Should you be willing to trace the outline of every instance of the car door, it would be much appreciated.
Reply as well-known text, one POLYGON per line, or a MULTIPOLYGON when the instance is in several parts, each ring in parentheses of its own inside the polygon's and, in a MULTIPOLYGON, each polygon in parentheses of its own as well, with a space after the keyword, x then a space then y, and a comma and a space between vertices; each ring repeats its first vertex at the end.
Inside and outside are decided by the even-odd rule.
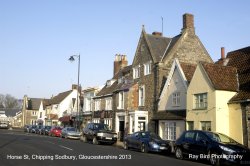
POLYGON ((183 153, 188 154, 194 154, 194 150, 192 149, 194 149, 195 137, 196 132, 194 131, 187 131, 185 134, 184 139, 182 143, 183 151, 183 153))
POLYGON ((135 133, 133 133, 128 139, 129 143, 132 148, 136 148, 136 141, 138 138, 139 133, 137 132, 135 133))
POLYGON ((207 154, 208 145, 208 141, 206 137, 204 136, 202 132, 197 132, 195 138, 195 140, 193 148, 194 153, 198 155, 203 154, 207 154))

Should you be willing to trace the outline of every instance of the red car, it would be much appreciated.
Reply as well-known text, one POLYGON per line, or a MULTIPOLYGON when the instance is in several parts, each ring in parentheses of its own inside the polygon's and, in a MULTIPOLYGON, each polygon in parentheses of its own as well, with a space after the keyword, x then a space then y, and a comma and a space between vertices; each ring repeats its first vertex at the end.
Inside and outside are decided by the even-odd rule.
POLYGON ((62 128, 57 126, 53 127, 52 127, 49 133, 50 136, 53 136, 60 137, 61 135, 62 128))

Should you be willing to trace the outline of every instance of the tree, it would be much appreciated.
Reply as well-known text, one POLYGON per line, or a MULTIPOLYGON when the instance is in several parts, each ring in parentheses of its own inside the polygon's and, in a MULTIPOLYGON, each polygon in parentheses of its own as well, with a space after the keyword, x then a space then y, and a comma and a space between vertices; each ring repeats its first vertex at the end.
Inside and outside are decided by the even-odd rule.
POLYGON ((0 94, 0 108, 16 108, 20 105, 18 105, 18 100, 14 97, 9 94, 5 95, 0 94))

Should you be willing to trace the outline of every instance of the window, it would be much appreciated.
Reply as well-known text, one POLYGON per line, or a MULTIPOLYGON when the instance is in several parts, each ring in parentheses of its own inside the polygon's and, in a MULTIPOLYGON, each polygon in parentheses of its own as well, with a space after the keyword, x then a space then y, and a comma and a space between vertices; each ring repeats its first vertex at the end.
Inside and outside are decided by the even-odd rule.
POLYGON ((108 125, 108 126, 111 130, 112 120, 111 118, 110 118, 105 118, 104 120, 104 124, 108 125))
POLYGON ((144 64, 144 75, 152 74, 151 73, 151 62, 147 62, 149 63, 144 64))
POLYGON ((37 114, 36 110, 35 112, 34 110, 32 113, 33 116, 36 116, 37 114))
POLYGON ((195 94, 194 96, 195 102, 195 109, 206 109, 207 107, 207 93, 203 93, 199 94, 195 94))
POLYGON ((164 139, 169 140, 176 140, 176 122, 166 122, 165 125, 164 136, 163 134, 164 139))
POLYGON ((96 100, 95 101, 95 111, 101 110, 100 109, 100 101, 101 103, 100 99, 96 100))
POLYGON ((185 135, 185 139, 188 140, 194 140, 195 132, 186 132, 185 135))
POLYGON ((133 78, 135 79, 140 77, 140 66, 139 65, 133 68, 133 78))
POLYGON ((108 110, 112 110, 112 98, 107 98, 106 101, 105 109, 108 110))
POLYGON ((90 98, 86 98, 85 101, 85 111, 91 111, 91 99, 90 98))
POLYGON ((172 105, 173 107, 178 106, 180 106, 180 92, 175 92, 177 93, 173 93, 172 96, 172 105))
POLYGON ((124 93, 123 92, 119 92, 118 96, 119 94, 118 99, 119 97, 118 101, 119 99, 118 104, 118 109, 124 109, 124 93))
POLYGON ((42 112, 40 112, 40 118, 42 118, 42 112))
MULTIPOLYGON (((100 123, 100 119, 98 118, 93 118, 93 123, 100 123)), ((89 125, 91 125, 90 123, 89 125)))
POLYGON ((209 121, 201 121, 201 130, 210 131, 211 131, 211 122, 209 121))
POLYGON ((194 122, 192 121, 187 121, 187 130, 194 130, 194 122))
POLYGON ((140 86, 139 89, 139 106, 144 106, 145 96, 145 87, 144 86, 140 86))

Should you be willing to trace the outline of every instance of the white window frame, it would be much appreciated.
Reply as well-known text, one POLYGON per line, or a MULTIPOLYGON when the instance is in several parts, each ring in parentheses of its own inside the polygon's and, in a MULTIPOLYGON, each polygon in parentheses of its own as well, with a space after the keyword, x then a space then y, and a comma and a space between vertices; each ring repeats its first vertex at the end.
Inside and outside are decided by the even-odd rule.
POLYGON ((139 101, 138 99, 139 103, 139 106, 144 106, 145 104, 145 86, 143 85, 144 86, 139 86, 139 101))
POLYGON ((119 91, 118 98, 118 109, 124 109, 124 93, 122 90, 120 93, 119 91))
POLYGON ((175 107, 180 106, 180 92, 176 92, 172 94, 172 106, 175 107))
POLYGON ((104 124, 108 125, 111 130, 112 124, 112 118, 104 118, 104 124))
POLYGON ((151 74, 151 62, 148 62, 144 64, 144 75, 148 75, 151 74))
POLYGON ((139 65, 133 68, 133 79, 136 79, 140 77, 140 65, 139 65))
POLYGON ((165 122, 164 127, 163 139, 168 140, 176 140, 176 122, 165 122))
POLYGON ((95 111, 101 110, 100 109, 101 101, 102 100, 98 99, 96 100, 95 101, 95 111))
POLYGON ((108 98, 106 98, 105 101, 105 110, 112 110, 112 98, 110 97, 108 98))
POLYGON ((92 122, 95 123, 100 123, 100 118, 93 118, 92 122))
POLYGON ((194 109, 207 109, 207 100, 208 102, 207 97, 207 93, 201 93, 197 94, 194 94, 194 109))

